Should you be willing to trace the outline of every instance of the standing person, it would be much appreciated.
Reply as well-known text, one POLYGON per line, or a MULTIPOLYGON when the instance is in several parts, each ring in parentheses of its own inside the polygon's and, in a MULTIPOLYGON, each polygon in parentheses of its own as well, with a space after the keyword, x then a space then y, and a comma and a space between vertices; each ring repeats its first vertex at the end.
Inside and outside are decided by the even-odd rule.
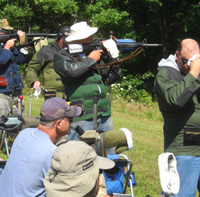
POLYGON ((200 71, 200 52, 199 45, 195 40, 187 38, 181 41, 180 45, 174 55, 170 55, 167 59, 162 59, 158 65, 160 69, 155 79, 154 85, 160 111, 161 111, 164 119, 164 151, 169 152, 174 154, 177 162, 177 168, 180 178, 180 188, 179 193, 174 196, 181 197, 185 196, 190 197, 195 197, 200 172, 200 142, 198 136, 200 132, 200 123, 199 119, 200 115, 200 102, 199 98, 200 94, 200 81, 199 77, 200 71), (190 58, 194 59, 192 62, 190 58))
POLYGON ((32 59, 29 63, 27 68, 26 69, 26 75, 25 79, 28 86, 28 87, 33 88, 35 89, 40 87, 39 74, 41 70, 43 73, 43 84, 45 88, 48 92, 45 93, 45 99, 52 97, 66 98, 65 97, 65 95, 64 86, 61 81, 60 76, 55 72, 53 68, 53 64, 54 54, 57 52, 61 49, 65 48, 66 44, 65 38, 69 35, 69 27, 67 26, 63 26, 57 34, 57 37, 54 42, 46 46, 44 46, 34 55, 32 59))
POLYGON ((51 160, 53 153, 56 148, 56 145, 54 145, 59 138, 67 135, 70 131, 70 125, 73 117, 81 114, 81 107, 71 107, 67 105, 66 101, 60 98, 54 97, 45 100, 40 110, 40 122, 38 128, 29 128, 22 130, 16 138, 13 144, 11 153, 1 177, 0 182, 0 197, 24 197, 43 196, 45 195, 45 191, 43 183, 43 180, 51 164, 51 160))
MULTIPOLYGON (((27 59, 28 51, 22 47, 19 51, 16 47, 12 50, 10 49, 14 46, 17 39, 4 39, 0 41, 0 95, 0 117, 3 116, 7 116, 11 113, 13 114, 17 114, 19 113, 17 103, 18 105, 18 96, 22 95, 22 90, 24 87, 21 77, 19 73, 18 65, 22 65, 26 63, 27 59), (13 103, 15 103, 14 107, 13 103)), ((0 35, 9 34, 10 34, 11 29, 12 31, 13 29, 9 24, 7 20, 8 19, 0 19, 0 35)), ((17 34, 20 37, 24 37, 25 33, 18 29, 17 34)), ((21 106, 22 114, 25 115, 24 104, 21 106)))
MULTIPOLYGON (((93 118, 95 114, 93 114, 93 108, 94 100, 97 99, 97 130, 108 131, 113 131, 113 125, 111 115, 111 109, 108 101, 106 97, 107 96, 106 89, 104 82, 101 75, 92 68, 99 61, 102 54, 103 50, 95 50, 88 54, 82 53, 75 56, 68 53, 64 49, 55 54, 54 62, 54 68, 56 72, 60 75, 66 91, 67 96, 67 100, 70 101, 70 105, 77 105, 82 106, 83 112, 81 116, 77 118, 74 118, 73 126, 79 125, 81 127, 85 130, 93 130, 93 118)), ((69 44, 68 49, 70 48, 70 44, 74 44, 77 46, 84 44, 92 43, 93 42, 92 38, 99 28, 95 27, 90 27, 85 21, 74 24, 70 28, 70 35, 65 39, 69 44)), ((116 79, 118 79, 120 72, 120 67, 111 67, 114 69, 110 69, 108 74, 108 78, 112 78, 111 75, 116 79), (114 71, 112 70, 117 69, 114 71)), ((118 57, 119 52, 115 44, 115 49, 114 53, 111 48, 110 50, 111 54, 113 54, 112 58, 114 59, 118 57)), ((72 131, 68 138, 73 138, 76 133, 72 131)), ((109 84, 108 80, 106 83, 109 84)))

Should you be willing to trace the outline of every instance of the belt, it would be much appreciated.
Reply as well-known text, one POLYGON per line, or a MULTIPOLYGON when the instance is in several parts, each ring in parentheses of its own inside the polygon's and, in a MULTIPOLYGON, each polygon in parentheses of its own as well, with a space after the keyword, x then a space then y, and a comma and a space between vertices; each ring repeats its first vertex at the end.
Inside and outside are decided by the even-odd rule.
POLYGON ((64 100, 65 96, 65 91, 59 90, 55 90, 57 91, 49 91, 44 93, 45 100, 52 97, 56 97, 56 93, 63 93, 63 96, 62 96, 64 100))

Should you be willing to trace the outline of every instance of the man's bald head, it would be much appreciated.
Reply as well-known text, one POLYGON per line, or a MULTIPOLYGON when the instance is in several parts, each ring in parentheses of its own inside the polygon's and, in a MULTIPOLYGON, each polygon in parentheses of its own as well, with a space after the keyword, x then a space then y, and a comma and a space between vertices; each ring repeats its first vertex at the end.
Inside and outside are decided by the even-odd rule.
POLYGON ((198 42, 193 39, 188 38, 188 39, 181 40, 183 41, 180 43, 180 47, 178 51, 180 52, 183 57, 184 55, 186 59, 190 59, 193 55, 198 54, 199 54, 200 50, 198 42))
POLYGON ((182 74, 186 75, 189 72, 190 68, 187 64, 187 61, 195 55, 200 53, 200 48, 198 42, 193 39, 189 38, 182 40, 176 52, 176 61, 179 68, 182 74))

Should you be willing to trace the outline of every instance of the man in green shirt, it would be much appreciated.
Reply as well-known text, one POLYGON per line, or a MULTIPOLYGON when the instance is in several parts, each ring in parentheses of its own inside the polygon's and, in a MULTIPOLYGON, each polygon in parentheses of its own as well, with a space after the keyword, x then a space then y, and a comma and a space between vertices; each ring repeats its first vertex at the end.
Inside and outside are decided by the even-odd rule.
POLYGON ((45 99, 52 97, 66 98, 65 95, 65 88, 61 81, 60 76, 54 71, 53 64, 54 54, 65 47, 67 44, 65 40, 65 39, 69 34, 69 27, 67 26, 63 26, 57 34, 57 38, 53 42, 46 46, 44 46, 34 55, 32 59, 29 63, 27 68, 26 69, 26 75, 25 79, 28 86, 35 89, 40 87, 39 74, 42 70, 43 74, 43 85, 47 91, 45 94, 45 99))
POLYGON ((161 111, 164 119, 164 151, 173 153, 175 155, 177 162, 177 168, 180 178, 180 188, 179 192, 176 196, 180 197, 187 196, 195 196, 198 181, 200 173, 200 142, 199 138, 200 130, 200 81, 199 77, 200 69, 200 57, 199 53, 200 51, 198 43, 192 39, 184 39, 181 43, 174 55, 170 55, 167 59, 162 59, 158 65, 160 69, 155 79, 155 83, 154 84, 160 111, 161 111))
MULTIPOLYGON (((54 59, 54 68, 56 72, 60 75, 66 91, 67 96, 67 100, 70 101, 70 105, 74 106, 77 105, 82 106, 83 112, 81 116, 74 119, 73 126, 79 125, 81 127, 85 130, 93 130, 94 121, 97 125, 97 130, 106 131, 113 131, 113 125, 111 115, 111 111, 107 97, 105 83, 103 80, 101 75, 95 69, 91 68, 94 67, 100 59, 103 52, 103 50, 94 50, 88 54, 84 52, 81 52, 73 56, 73 53, 69 53, 64 49, 55 54, 54 59), (96 109, 97 113, 94 114, 93 108, 95 99, 96 99, 96 109), (93 119, 94 115, 97 115, 97 120, 93 119)), ((80 46, 79 50, 83 44, 93 43, 93 35, 97 32, 98 28, 96 27, 90 27, 85 21, 74 24, 70 28, 70 35, 66 39, 68 44, 68 49, 74 52, 75 48, 74 46, 80 46)), ((119 76, 120 71, 120 67, 118 66, 114 73, 112 69, 109 70, 108 76, 109 80, 112 73, 114 77, 116 77, 114 82, 112 79, 113 84, 119 76)), ((116 46, 116 50, 109 49, 112 55, 112 59, 117 59, 119 52, 116 46)), ((73 134, 77 135, 71 129, 71 134, 67 137, 69 139, 73 138, 73 134)), ((111 40, 108 42, 112 42, 111 40)))

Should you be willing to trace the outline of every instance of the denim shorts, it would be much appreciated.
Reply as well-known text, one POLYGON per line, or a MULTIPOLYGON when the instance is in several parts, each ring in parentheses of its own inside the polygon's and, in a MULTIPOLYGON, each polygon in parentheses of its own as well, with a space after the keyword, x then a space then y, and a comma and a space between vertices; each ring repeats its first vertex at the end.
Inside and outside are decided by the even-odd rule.
POLYGON ((180 178, 180 188, 179 193, 175 195, 171 195, 170 197, 195 197, 196 192, 198 187, 198 184, 200 176, 200 157, 190 156, 180 155, 182 156, 175 156, 176 158, 177 164, 177 168, 180 178))

